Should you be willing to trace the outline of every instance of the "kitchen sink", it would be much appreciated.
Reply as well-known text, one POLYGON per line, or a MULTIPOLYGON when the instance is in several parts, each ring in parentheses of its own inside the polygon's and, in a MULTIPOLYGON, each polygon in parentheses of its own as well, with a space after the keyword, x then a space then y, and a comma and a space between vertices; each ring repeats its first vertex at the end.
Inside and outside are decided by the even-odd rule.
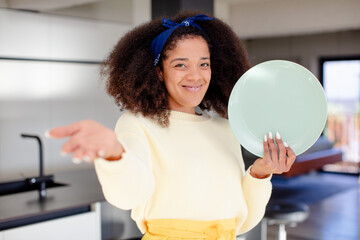
POLYGON ((37 177, 33 177, 20 180, 5 182, 0 183, 0 196, 25 192, 37 190, 40 191, 41 189, 41 184, 45 183, 46 187, 46 189, 50 188, 61 187, 67 186, 68 184, 56 182, 54 180, 53 175, 46 175, 48 176, 37 177))

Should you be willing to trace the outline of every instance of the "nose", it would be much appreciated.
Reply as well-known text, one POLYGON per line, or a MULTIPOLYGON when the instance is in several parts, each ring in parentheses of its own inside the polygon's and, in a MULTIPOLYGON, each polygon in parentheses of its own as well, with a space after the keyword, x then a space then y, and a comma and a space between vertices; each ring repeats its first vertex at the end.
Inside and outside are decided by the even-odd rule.
POLYGON ((197 67, 191 67, 191 69, 190 67, 186 76, 188 80, 193 81, 200 81, 202 77, 201 70, 197 67))

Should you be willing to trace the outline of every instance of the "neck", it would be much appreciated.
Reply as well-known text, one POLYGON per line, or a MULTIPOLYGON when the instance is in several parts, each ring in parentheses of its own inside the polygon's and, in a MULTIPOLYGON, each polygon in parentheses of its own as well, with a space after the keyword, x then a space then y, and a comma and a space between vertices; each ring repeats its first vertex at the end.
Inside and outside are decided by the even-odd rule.
POLYGON ((196 114, 195 107, 187 107, 173 106, 171 103, 170 105, 170 110, 181 112, 187 113, 195 115, 196 114))

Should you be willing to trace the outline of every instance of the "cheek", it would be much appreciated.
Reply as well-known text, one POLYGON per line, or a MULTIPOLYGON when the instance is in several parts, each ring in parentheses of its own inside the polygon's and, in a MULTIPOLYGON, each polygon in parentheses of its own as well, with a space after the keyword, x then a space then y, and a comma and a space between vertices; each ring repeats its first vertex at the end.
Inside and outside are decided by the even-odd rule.
POLYGON ((207 74, 207 79, 209 83, 211 80, 211 69, 207 74))
POLYGON ((162 81, 164 81, 167 92, 169 93, 174 91, 175 88, 176 90, 177 84, 176 77, 175 79, 173 75, 171 75, 173 76, 169 78, 169 77, 164 76, 164 80, 162 81))
POLYGON ((165 74, 164 77, 164 81, 165 81, 167 86, 171 86, 178 85, 181 80, 184 77, 180 71, 180 73, 178 72, 170 72, 172 73, 165 74))

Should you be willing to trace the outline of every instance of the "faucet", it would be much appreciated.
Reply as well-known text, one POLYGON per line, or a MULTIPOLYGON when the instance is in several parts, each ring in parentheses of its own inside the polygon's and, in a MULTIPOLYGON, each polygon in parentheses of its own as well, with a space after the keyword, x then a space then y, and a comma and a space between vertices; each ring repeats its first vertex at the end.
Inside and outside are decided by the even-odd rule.
POLYGON ((21 137, 26 138, 32 138, 37 140, 39 147, 39 176, 37 177, 33 177, 26 179, 29 184, 32 185, 39 183, 40 184, 39 193, 39 198, 40 200, 44 200, 45 199, 47 194, 46 191, 46 182, 54 180, 52 175, 45 176, 44 174, 44 170, 43 155, 42 142, 39 136, 27 134, 21 134, 21 137))

